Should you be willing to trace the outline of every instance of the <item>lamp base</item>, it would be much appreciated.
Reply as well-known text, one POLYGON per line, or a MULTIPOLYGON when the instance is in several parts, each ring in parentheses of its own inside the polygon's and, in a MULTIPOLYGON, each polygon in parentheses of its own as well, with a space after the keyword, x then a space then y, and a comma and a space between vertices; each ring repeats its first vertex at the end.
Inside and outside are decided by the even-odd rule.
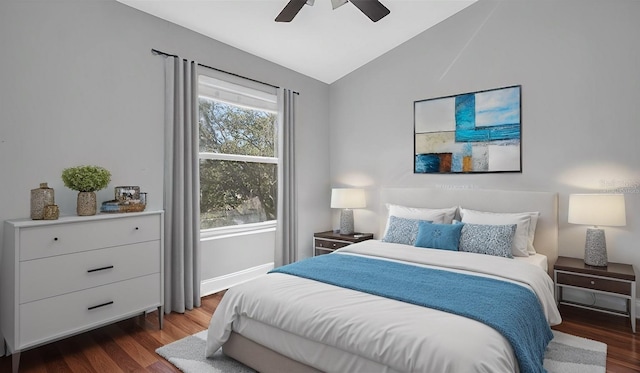
POLYGON ((585 264, 592 266, 607 266, 607 257, 605 233, 603 229, 595 228, 588 228, 586 234, 585 251, 584 260, 585 264))
POLYGON ((350 235, 354 233, 354 225, 353 210, 349 209, 342 209, 340 219, 340 234, 350 235))

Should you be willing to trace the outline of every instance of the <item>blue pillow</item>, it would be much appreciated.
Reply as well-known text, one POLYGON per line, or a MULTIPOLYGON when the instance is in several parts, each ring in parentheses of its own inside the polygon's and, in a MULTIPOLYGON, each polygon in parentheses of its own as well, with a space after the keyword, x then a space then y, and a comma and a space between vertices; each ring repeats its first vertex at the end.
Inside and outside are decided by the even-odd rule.
POLYGON ((462 229, 465 224, 436 224, 424 222, 420 222, 417 236, 415 244, 416 247, 421 247, 457 251, 462 229))
POLYGON ((410 245, 414 245, 418 231, 418 226, 419 222, 425 222, 418 219, 401 218, 393 215, 389 217, 389 221, 386 233, 382 240, 384 242, 396 243, 410 245))
POLYGON ((504 225, 487 225, 464 223, 461 233, 459 248, 460 251, 491 255, 504 257, 513 258, 511 247, 517 226, 516 224, 504 225))

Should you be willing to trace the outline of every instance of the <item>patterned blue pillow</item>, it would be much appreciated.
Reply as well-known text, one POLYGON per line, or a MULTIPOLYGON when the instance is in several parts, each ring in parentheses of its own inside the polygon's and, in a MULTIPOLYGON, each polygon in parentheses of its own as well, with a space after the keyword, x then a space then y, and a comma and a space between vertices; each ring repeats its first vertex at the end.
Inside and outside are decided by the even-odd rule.
POLYGON ((462 229, 465 224, 433 224, 422 221, 420 222, 417 237, 415 243, 415 247, 421 247, 457 251, 462 229))
POLYGON ((415 219, 401 218, 393 215, 389 217, 389 221, 386 233, 382 240, 384 242, 396 243, 410 245, 414 245, 418 231, 418 225, 422 220, 415 219))
POLYGON ((504 257, 513 258, 511 248, 517 225, 516 224, 504 225, 485 225, 464 223, 461 233, 459 248, 460 251, 491 255, 504 257))

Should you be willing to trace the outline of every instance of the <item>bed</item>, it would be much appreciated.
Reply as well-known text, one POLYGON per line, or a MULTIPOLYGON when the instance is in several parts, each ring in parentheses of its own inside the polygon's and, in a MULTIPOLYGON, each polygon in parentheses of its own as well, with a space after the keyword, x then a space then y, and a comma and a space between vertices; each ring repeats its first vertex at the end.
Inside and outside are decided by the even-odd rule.
MULTIPOLYGON (((379 195, 380 236, 388 240, 371 240, 348 246, 331 254, 304 260, 228 290, 213 316, 208 330, 207 355, 212 355, 221 345, 225 354, 261 372, 459 372, 513 372, 542 370, 535 361, 548 342, 547 328, 561 322, 553 296, 553 284, 548 272, 557 257, 557 197, 555 193, 482 190, 456 190, 421 188, 383 188, 379 195), (468 238, 472 228, 488 225, 473 223, 474 212, 499 213, 537 213, 537 223, 530 240, 537 254, 508 257, 421 247, 393 241, 389 228, 392 206, 432 211, 460 206, 450 218, 462 220, 468 238), (444 294, 434 299, 422 299, 423 288, 444 294), (352 274, 339 279, 341 273, 352 274), (520 343, 531 338, 530 344, 520 343)), ((417 242, 423 232, 435 229, 457 230, 452 222, 395 216, 412 224, 421 219, 417 242)), ((511 229, 512 238, 519 224, 492 224, 503 230, 511 229)), ((471 247, 476 240, 464 240, 471 247)))

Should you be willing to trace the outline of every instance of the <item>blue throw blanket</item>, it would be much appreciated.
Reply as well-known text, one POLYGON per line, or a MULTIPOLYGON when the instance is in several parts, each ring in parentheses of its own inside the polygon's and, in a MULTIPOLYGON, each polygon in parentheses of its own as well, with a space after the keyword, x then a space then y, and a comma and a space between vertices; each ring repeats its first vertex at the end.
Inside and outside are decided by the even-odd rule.
POLYGON ((489 278, 415 266, 383 260, 343 254, 330 254, 307 259, 274 269, 269 273, 285 273, 367 293, 460 315, 486 324, 501 333, 511 344, 519 364, 520 373, 545 372, 542 364, 546 347, 553 335, 544 315, 541 305, 536 295, 528 289, 516 284, 489 278))

